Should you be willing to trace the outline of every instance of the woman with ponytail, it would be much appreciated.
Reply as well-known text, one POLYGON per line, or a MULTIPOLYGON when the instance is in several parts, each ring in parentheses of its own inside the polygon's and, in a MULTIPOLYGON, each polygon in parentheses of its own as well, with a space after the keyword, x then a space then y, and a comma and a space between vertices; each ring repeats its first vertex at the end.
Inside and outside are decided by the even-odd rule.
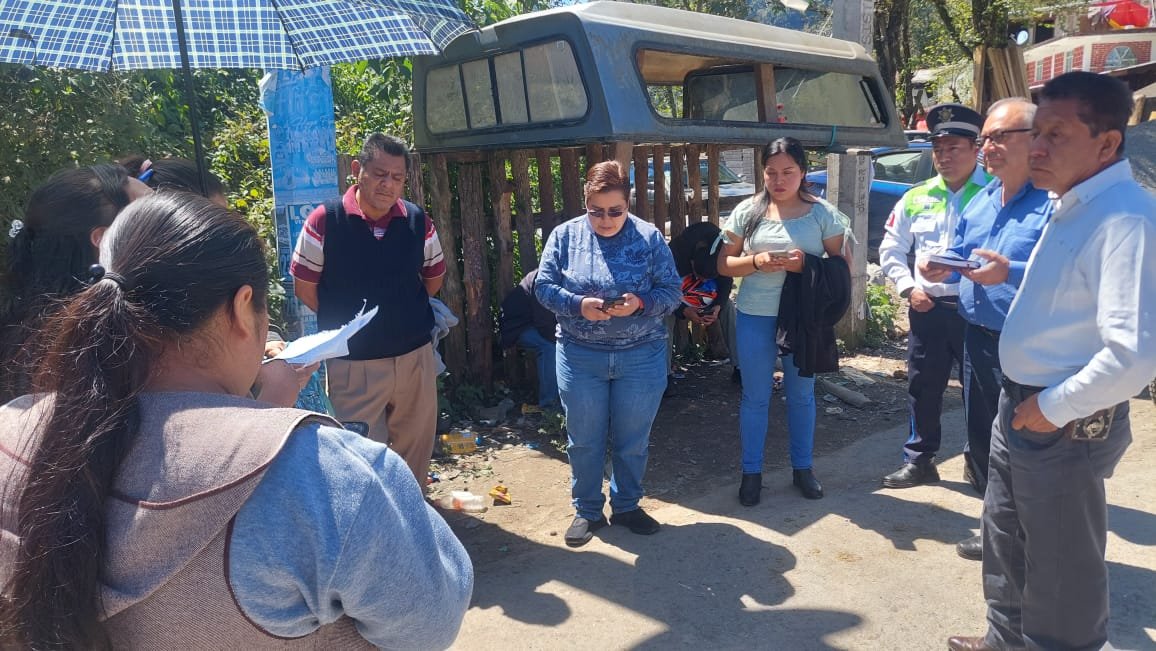
POLYGON ((198 196, 161 193, 131 204, 107 231, 91 281, 46 324, 49 347, 34 379, 35 391, 0 408, 0 647, 43 649, 140 648, 300 648, 445 647, 453 641, 472 591, 472 568, 463 548, 424 498, 406 464, 388 448, 344 430, 328 417, 266 405, 246 398, 258 371, 265 342, 267 269, 260 237, 244 220, 198 196))

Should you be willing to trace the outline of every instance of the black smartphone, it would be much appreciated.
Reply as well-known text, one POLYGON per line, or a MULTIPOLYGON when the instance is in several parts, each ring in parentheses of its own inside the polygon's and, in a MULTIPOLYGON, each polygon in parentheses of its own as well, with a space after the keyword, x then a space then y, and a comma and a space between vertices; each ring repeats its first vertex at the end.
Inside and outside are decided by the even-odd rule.
POLYGON ((697 310, 698 316, 707 316, 711 314, 714 306, 706 306, 697 310))
POLYGON ((602 299, 601 311, 606 311, 614 307, 625 304, 626 300, 624 297, 615 297, 611 298, 606 298, 602 299))

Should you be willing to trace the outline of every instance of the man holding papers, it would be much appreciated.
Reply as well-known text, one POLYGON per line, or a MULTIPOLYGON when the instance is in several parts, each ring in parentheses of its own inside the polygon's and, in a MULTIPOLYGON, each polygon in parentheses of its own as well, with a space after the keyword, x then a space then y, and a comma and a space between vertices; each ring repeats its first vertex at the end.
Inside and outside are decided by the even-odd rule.
POLYGON ((983 120, 980 114, 960 104, 944 104, 930 109, 928 116, 933 142, 933 161, 938 175, 908 191, 898 203, 887 221, 885 235, 879 248, 880 262, 885 273, 895 284, 900 295, 909 301, 908 375, 911 421, 910 434, 904 449, 904 464, 899 470, 883 478, 883 486, 890 488, 903 488, 939 481, 933 458, 940 448, 942 398, 953 367, 962 363, 964 322, 958 311, 958 282, 932 282, 917 268, 914 274, 908 265, 908 255, 913 249, 918 262, 933 254, 941 254, 952 245, 959 214, 982 190, 991 178, 977 164, 977 140, 983 120))
MULTIPOLYGON (((975 269, 961 269, 935 255, 918 264, 923 277, 934 282, 959 280, 959 310, 965 321, 963 389, 968 442, 965 451, 965 477, 982 496, 986 488, 992 424, 997 413, 1002 374, 999 356, 999 341, 1005 318, 1024 275, 1028 259, 1053 209, 1046 190, 1035 187, 1030 180, 1029 150, 1031 143, 1031 125, 1037 108, 1026 99, 1010 98, 992 104, 979 139, 988 171, 997 177, 963 210, 952 247, 944 256, 973 263, 975 269)), ((960 543, 956 551, 965 558, 980 560, 982 549, 981 538, 976 536, 960 543)))
POLYGON ((435 319, 428 299, 441 288, 445 265, 433 222, 420 207, 402 198, 411 161, 407 145, 398 138, 377 133, 369 135, 351 169, 357 180, 342 198, 324 203, 307 218, 291 262, 296 297, 317 313, 319 329, 332 330, 348 324, 361 310, 379 308, 376 315, 348 341, 349 355, 327 362, 329 396, 339 420, 367 422, 371 439, 387 444, 405 459, 421 486, 425 487, 435 436, 437 413, 436 370, 431 335, 435 319))

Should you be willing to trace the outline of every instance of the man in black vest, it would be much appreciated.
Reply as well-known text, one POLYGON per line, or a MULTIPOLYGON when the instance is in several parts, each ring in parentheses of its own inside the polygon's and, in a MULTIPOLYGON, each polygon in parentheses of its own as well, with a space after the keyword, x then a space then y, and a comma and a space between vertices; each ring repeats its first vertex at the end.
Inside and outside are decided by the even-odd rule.
POLYGON ((373 320, 349 341, 350 355, 327 362, 329 395, 339 420, 367 422, 371 439, 388 444, 406 460, 421 486, 425 486, 435 435, 437 412, 436 373, 431 336, 434 318, 428 299, 441 289, 445 265, 434 225, 420 207, 402 198, 411 162, 408 146, 396 137, 375 133, 367 138, 351 169, 357 181, 341 199, 332 200, 314 210, 307 219, 294 252, 290 270, 294 277, 295 295, 317 315, 320 330, 342 327, 366 305, 380 308, 373 320))

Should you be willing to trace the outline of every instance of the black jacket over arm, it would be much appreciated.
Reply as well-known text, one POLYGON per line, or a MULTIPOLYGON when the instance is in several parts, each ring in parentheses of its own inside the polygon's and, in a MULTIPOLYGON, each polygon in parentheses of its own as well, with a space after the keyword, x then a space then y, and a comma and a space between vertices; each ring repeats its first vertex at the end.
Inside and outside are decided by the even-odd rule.
POLYGON ((848 309, 851 296, 851 281, 849 268, 845 259, 839 256, 822 258, 807 254, 805 258, 802 273, 788 273, 782 291, 778 313, 777 330, 777 342, 782 354, 792 354, 801 376, 810 377, 816 373, 835 372, 840 367, 834 327, 848 309))

